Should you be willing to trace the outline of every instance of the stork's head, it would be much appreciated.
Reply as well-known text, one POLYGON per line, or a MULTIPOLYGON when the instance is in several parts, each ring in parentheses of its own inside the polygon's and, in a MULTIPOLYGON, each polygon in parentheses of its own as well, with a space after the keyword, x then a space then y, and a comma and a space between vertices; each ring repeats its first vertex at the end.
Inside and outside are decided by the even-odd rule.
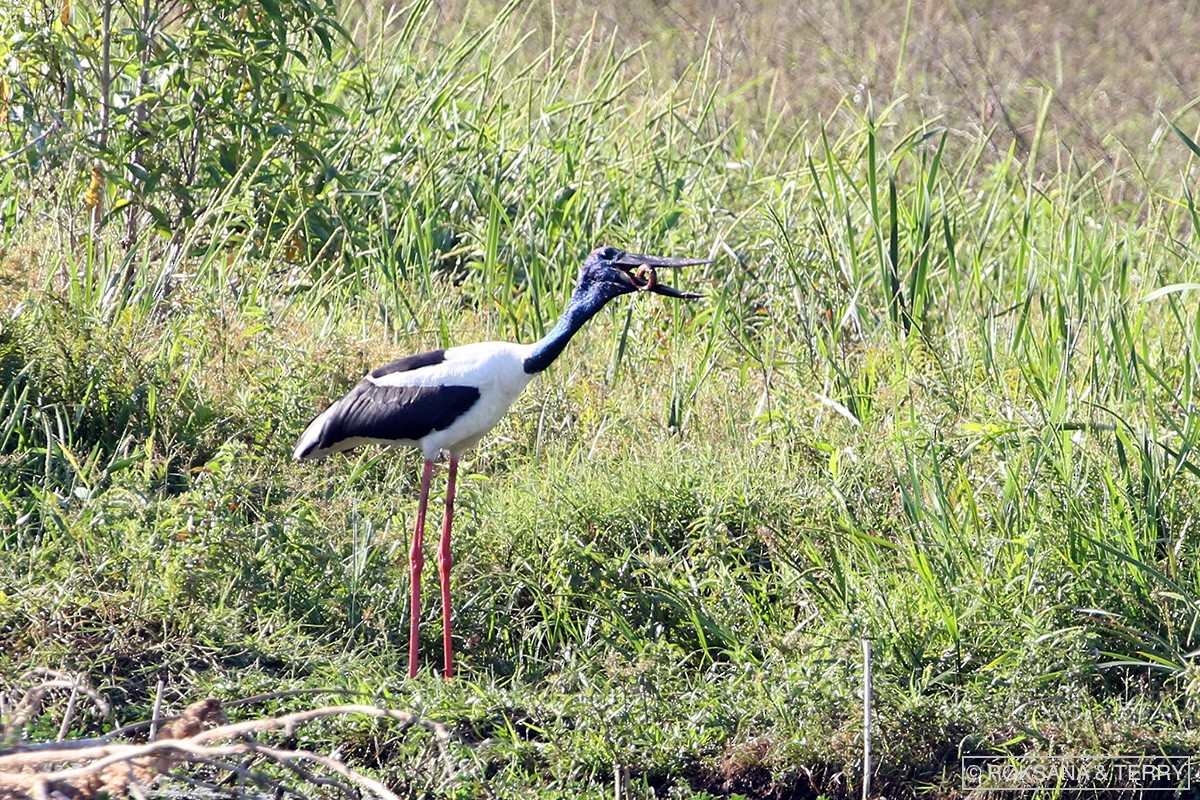
POLYGON ((658 281, 656 269, 681 267, 709 263, 705 259, 674 258, 632 253, 610 246, 593 250, 584 262, 579 278, 577 292, 605 303, 621 295, 638 291, 648 291, 671 297, 688 299, 701 297, 697 294, 682 292, 658 281))

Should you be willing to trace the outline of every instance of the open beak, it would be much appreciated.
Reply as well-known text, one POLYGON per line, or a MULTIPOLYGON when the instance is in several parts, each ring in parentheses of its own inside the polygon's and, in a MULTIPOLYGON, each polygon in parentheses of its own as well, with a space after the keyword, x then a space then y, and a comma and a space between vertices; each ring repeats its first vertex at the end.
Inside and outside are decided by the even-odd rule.
POLYGON ((624 253, 612 263, 623 271, 630 281, 639 291, 648 291, 675 298, 690 299, 698 298, 703 295, 689 292, 683 292, 665 284, 658 282, 656 269, 671 268, 708 264, 710 260, 705 259, 677 258, 631 253, 624 253))

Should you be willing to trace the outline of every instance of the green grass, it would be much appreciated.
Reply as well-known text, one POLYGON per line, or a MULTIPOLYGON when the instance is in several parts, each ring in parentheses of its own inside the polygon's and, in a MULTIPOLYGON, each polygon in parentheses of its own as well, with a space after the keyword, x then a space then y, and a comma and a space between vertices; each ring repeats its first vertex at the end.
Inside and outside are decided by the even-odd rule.
MULTIPOLYGON (((298 686, 346 689, 451 724, 466 740, 456 778, 431 767, 424 735, 349 723, 306 734, 409 796, 611 797, 614 763, 631 767, 635 794, 680 797, 855 797, 861 789, 861 638, 875 642, 876 791, 889 796, 955 795, 961 755, 1193 752, 1200 593, 1196 520, 1200 310, 1194 291, 1154 291, 1198 280, 1194 110, 1131 158, 1176 170, 1123 169, 1085 147, 1072 154, 1046 111, 1031 110, 1027 151, 882 101, 825 94, 819 116, 798 118, 718 69, 663 34, 673 61, 595 28, 588 37, 539 26, 539 7, 511 6, 489 22, 440 27, 427 7, 392 22, 344 20, 356 42, 329 55, 345 72, 322 96, 341 110, 311 134, 324 155, 294 164, 294 185, 271 184, 271 149, 202 196, 207 204, 170 240, 145 227, 126 250, 118 220, 90 235, 78 161, 13 159, 0 215, 0 691, 16 692, 33 666, 80 672, 110 698, 121 722, 147 717, 159 679, 172 709, 209 694, 228 699, 298 686), (535 339, 562 309, 582 255, 599 243, 716 260, 671 278, 707 296, 690 304, 642 296, 602 312, 464 464, 456 517, 455 628, 460 677, 405 679, 409 541, 419 458, 365 451, 315 464, 290 462, 291 445, 309 418, 371 366, 397 354, 483 338, 535 339)), ((425 604, 422 661, 440 663, 440 606, 425 604)), ((291 65, 297 86, 323 80, 315 50, 291 65)), ((65 694, 26 733, 53 738, 65 694)), ((84 713, 72 732, 83 736, 105 723, 84 713)))

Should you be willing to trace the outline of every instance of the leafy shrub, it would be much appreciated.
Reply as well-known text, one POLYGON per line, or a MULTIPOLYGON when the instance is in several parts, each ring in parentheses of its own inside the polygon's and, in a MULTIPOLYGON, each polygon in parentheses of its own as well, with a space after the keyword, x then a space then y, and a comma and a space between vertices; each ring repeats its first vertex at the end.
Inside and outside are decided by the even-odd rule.
POLYGON ((164 235, 175 236, 198 224, 213 229, 198 241, 215 238, 237 245, 250 236, 253 246, 288 237, 292 254, 332 244, 339 226, 328 190, 354 152, 342 148, 344 113, 335 99, 357 99, 364 89, 353 70, 342 72, 349 37, 337 21, 331 0, 300 0, 249 5, 231 0, 138 3, 98 0, 94 5, 63 0, 61 4, 37 3, 29 9, 0 11, 0 23, 16 33, 0 46, 0 63, 6 64, 0 145, 21 154, 27 176, 64 175, 63 166, 74 165, 78 183, 78 195, 97 227, 124 219, 124 244, 131 245, 145 223, 164 235), (235 196, 239 203, 218 202, 235 196))

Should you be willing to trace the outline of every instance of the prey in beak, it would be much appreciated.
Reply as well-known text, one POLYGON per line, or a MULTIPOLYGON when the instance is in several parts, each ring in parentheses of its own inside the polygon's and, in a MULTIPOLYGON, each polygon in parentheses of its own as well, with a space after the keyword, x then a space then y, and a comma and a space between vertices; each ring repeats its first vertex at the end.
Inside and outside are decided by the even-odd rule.
POLYGON ((696 293, 680 291, 668 285, 659 282, 656 269, 672 268, 708 264, 710 260, 698 259, 664 257, 632 253, 623 253, 611 263, 622 271, 631 284, 639 291, 647 291, 670 297, 686 299, 694 299, 703 296, 696 293))

